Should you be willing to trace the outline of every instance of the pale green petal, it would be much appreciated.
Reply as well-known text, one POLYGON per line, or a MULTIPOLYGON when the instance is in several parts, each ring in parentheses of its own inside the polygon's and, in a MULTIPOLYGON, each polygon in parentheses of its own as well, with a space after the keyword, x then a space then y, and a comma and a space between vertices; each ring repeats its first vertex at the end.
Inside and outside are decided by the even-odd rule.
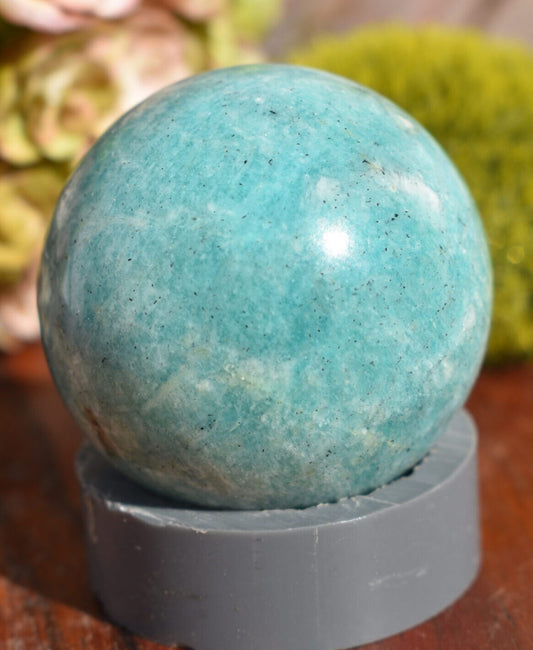
POLYGON ((18 113, 12 112, 3 116, 0 122, 0 156, 12 164, 22 166, 31 164, 39 161, 40 157, 39 150, 29 138, 26 132, 24 118, 18 113))

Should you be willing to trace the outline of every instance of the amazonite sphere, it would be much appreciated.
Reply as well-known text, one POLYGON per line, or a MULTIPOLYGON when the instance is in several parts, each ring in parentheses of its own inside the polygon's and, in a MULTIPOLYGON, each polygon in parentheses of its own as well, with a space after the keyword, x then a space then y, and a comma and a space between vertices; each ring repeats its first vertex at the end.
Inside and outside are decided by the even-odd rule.
POLYGON ((486 242, 476 210, 461 178, 436 142, 408 115, 376 93, 345 79, 310 69, 279 65, 235 67, 199 75, 160 91, 120 119, 90 150, 65 188, 51 226, 42 261, 39 296, 43 342, 55 381, 68 407, 87 436, 115 466, 140 483, 166 495, 204 506, 248 509, 302 507, 367 492, 400 475, 422 458, 467 396, 483 359, 491 311, 491 274, 486 242))

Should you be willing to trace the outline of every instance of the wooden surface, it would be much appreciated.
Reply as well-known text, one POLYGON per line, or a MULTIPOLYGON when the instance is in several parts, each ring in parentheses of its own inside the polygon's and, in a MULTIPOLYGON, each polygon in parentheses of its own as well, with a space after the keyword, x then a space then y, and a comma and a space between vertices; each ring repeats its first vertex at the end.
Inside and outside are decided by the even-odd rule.
MULTIPOLYGON (((108 623, 90 593, 82 534, 79 497, 73 471, 73 458, 80 441, 80 433, 62 405, 49 377, 40 347, 35 345, 12 357, 0 357, 0 649, 11 650, 156 650, 164 647, 138 638, 108 623)), ((395 637, 364 647, 368 650, 533 650, 533 365, 518 365, 503 369, 483 371, 468 405, 480 428, 480 473, 484 559, 481 573, 470 591, 449 609, 423 625, 395 637)))

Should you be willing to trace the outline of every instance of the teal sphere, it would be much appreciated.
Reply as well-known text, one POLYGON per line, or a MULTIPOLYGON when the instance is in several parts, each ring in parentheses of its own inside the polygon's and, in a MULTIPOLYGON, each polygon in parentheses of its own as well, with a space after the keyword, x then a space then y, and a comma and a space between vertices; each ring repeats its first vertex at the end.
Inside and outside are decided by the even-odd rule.
POLYGON ((473 201, 454 167, 430 135, 407 114, 379 95, 344 78, 310 69, 280 65, 234 67, 200 75, 163 89, 122 117, 90 150, 67 185, 59 201, 44 250, 39 287, 39 304, 44 348, 62 398, 87 436, 118 469, 151 489, 186 502, 212 507, 252 509, 302 507, 367 492, 401 475, 423 457, 467 396, 482 363, 491 312, 491 270, 485 237, 473 201))

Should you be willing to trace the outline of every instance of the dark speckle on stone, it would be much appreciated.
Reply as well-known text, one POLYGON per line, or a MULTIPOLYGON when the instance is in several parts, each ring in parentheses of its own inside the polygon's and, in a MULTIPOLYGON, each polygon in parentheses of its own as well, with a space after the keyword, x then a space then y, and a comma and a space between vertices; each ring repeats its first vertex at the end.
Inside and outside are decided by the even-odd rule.
POLYGON ((98 421, 93 411, 88 407, 83 407, 83 413, 96 437, 100 445, 109 456, 120 456, 120 453, 113 442, 109 437, 107 433, 98 421))

